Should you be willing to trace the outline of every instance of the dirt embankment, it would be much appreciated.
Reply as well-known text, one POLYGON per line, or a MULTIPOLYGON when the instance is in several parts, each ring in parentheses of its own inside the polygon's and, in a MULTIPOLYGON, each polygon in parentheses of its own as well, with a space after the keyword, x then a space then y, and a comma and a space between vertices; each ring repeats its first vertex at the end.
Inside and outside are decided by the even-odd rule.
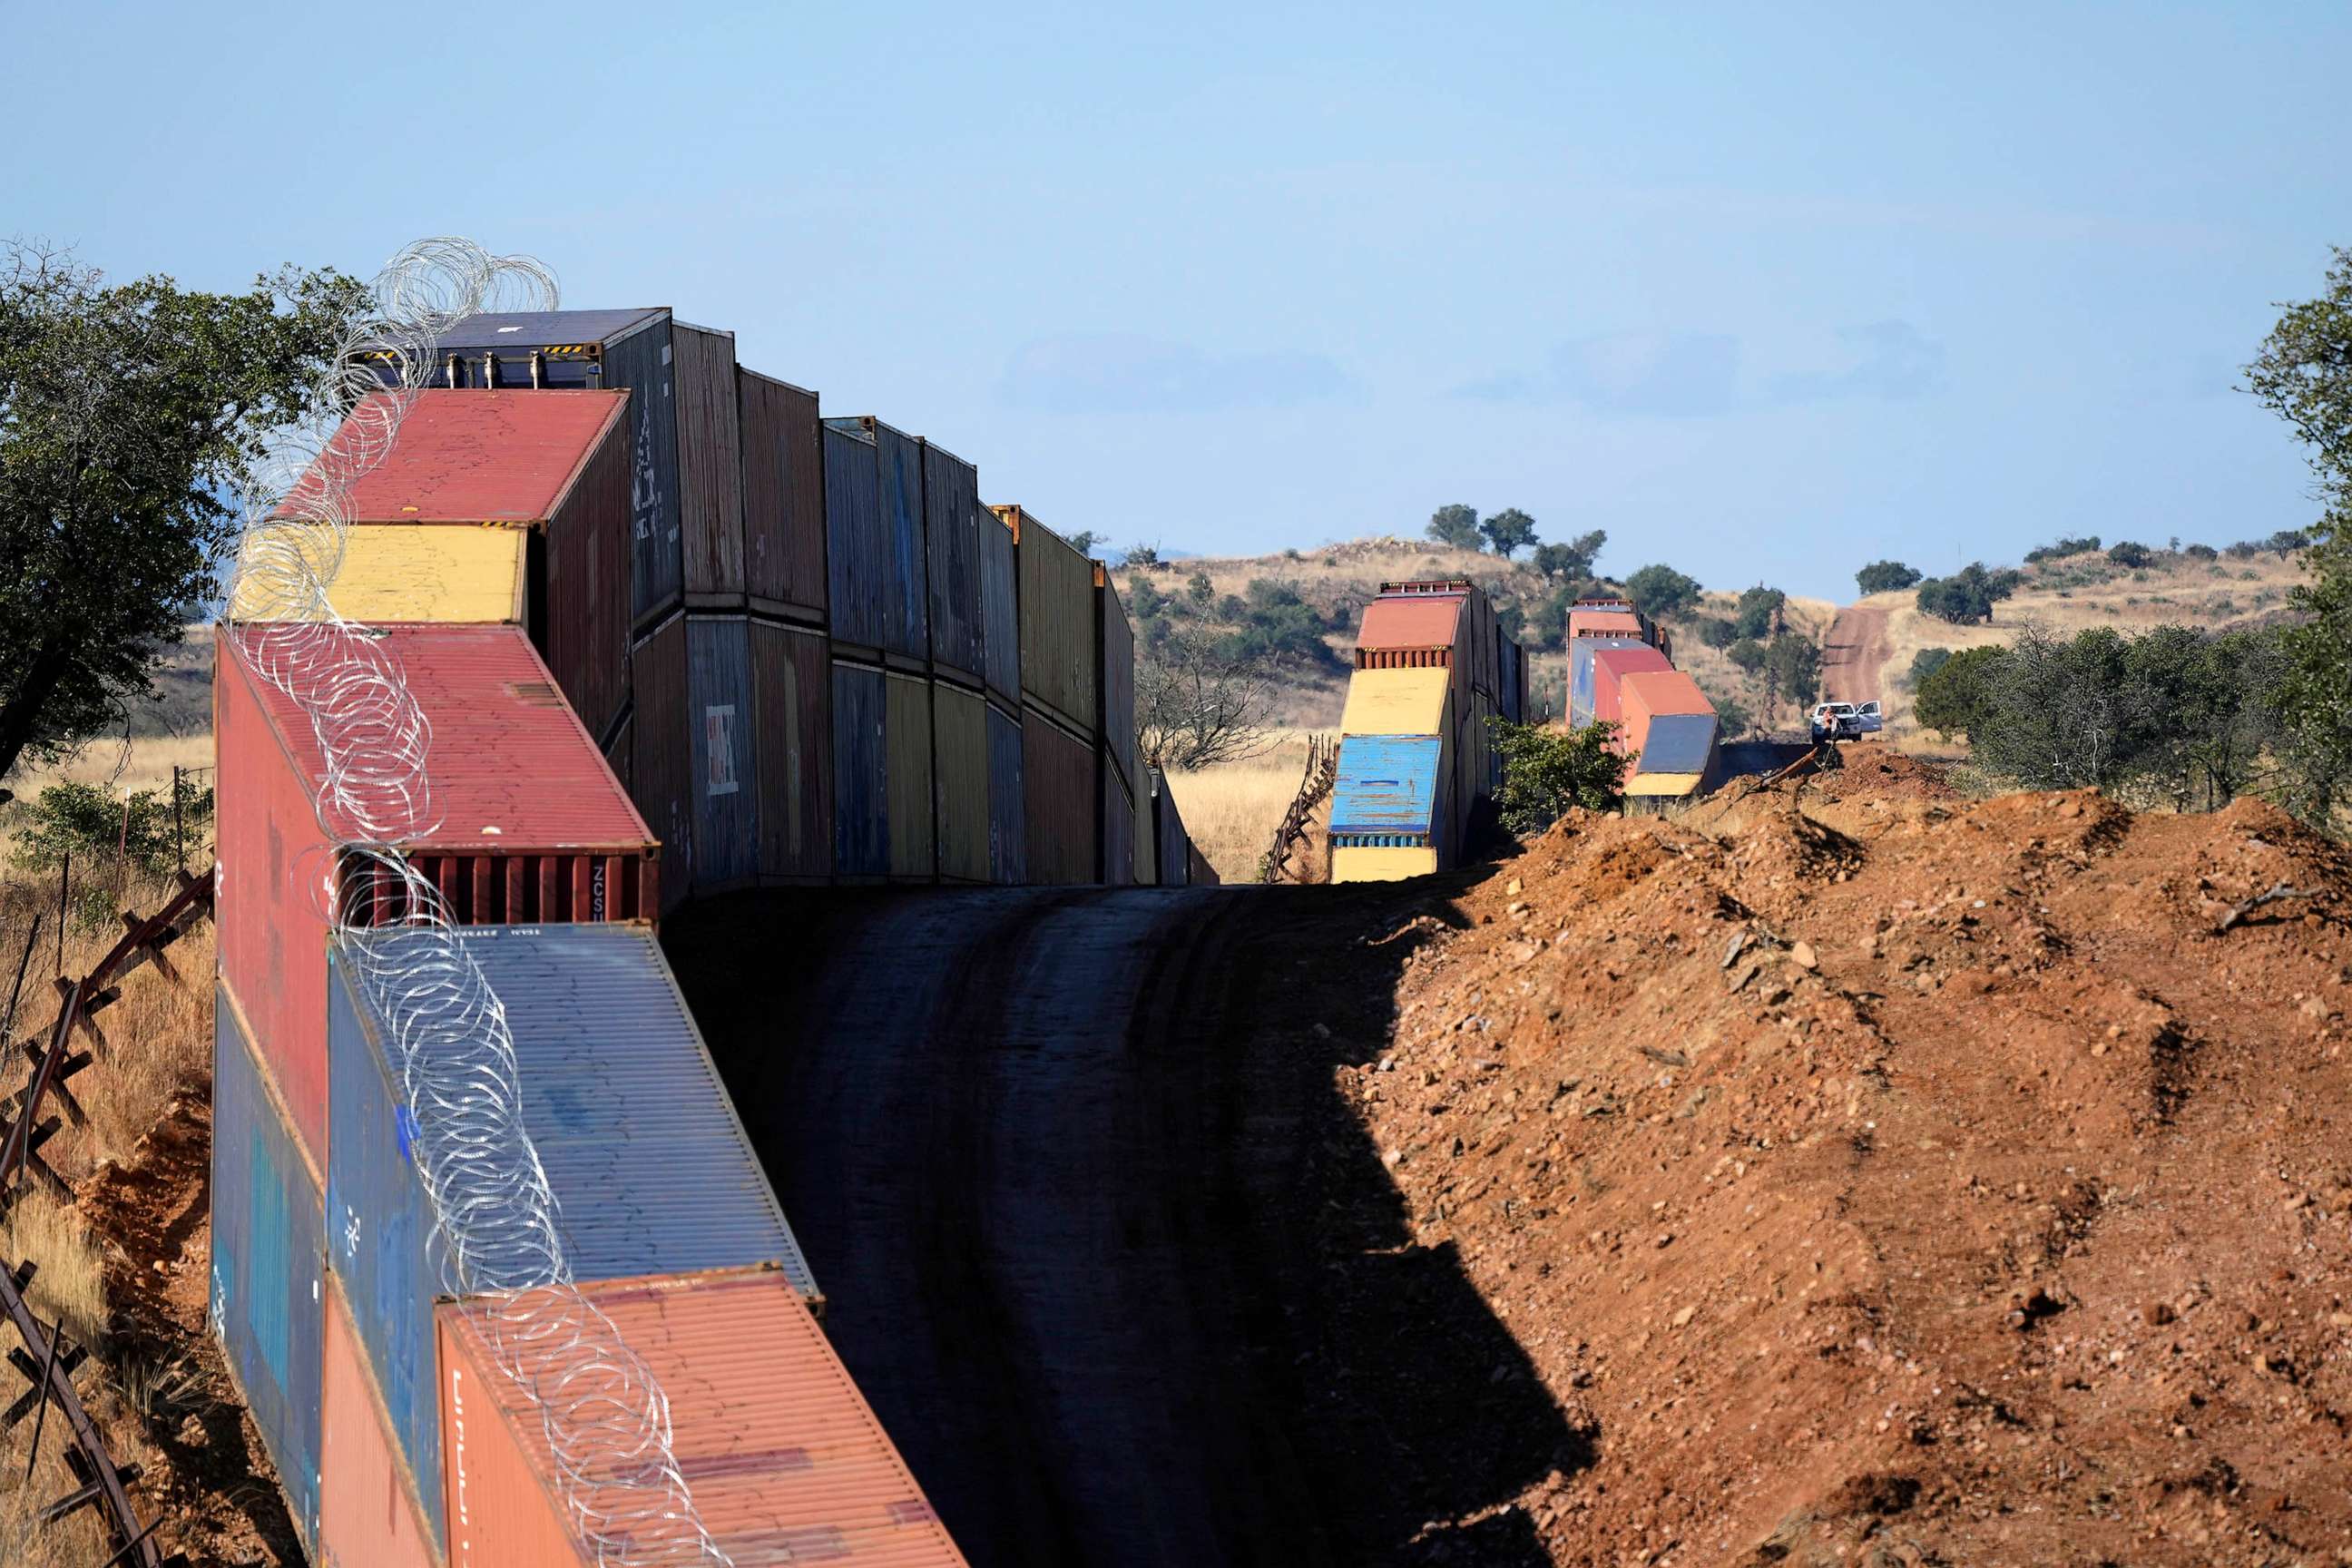
POLYGON ((2334 1563, 2352 1561, 2352 1065, 2344 1056, 2352 991, 2352 870, 2343 851, 2251 802, 2213 816, 2134 816, 2092 795, 2017 795, 1969 806, 1898 762, 1832 778, 1815 820, 1781 792, 1744 803, 1710 828, 1581 816, 1564 824, 1433 920, 1399 987, 1401 1019, 1384 1058, 1339 1074, 1407 1201, 1414 1247, 1452 1250, 1591 1450, 1510 1500, 1556 1563, 2334 1563))

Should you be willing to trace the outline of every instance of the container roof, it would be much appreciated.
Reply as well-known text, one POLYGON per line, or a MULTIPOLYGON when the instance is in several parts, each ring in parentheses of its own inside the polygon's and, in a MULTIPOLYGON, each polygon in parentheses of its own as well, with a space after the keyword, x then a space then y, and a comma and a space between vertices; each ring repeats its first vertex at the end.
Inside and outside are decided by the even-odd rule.
MULTIPOLYGON (((418 848, 525 853, 583 849, 639 850, 654 840, 521 629, 508 626, 397 626, 370 629, 399 668, 432 729, 425 769, 436 826, 404 843, 418 848)), ((238 646, 240 634, 223 627, 222 641, 245 671, 282 747, 315 797, 324 785, 326 768, 310 721, 292 698, 259 675, 238 646)))
POLYGON ((1643 630, 1640 618, 1633 612, 1605 609, 1572 609, 1570 619, 1570 637, 1592 635, 1643 636, 1643 630))
MULTIPOLYGON (((533 927, 466 926, 456 934, 498 995, 511 1036, 522 1096, 522 1119, 556 1200, 566 1259, 577 1279, 608 1279, 773 1264, 804 1294, 815 1295, 815 1283, 651 932, 637 926, 592 922, 533 927)), ((428 942, 425 935, 391 927, 355 939, 381 951, 428 942)))
POLYGON ((1357 646, 1373 650, 1449 648, 1454 646, 1465 600, 1461 596, 1433 594, 1377 598, 1365 606, 1357 646))
MULTIPOLYGON (((346 516, 361 522, 533 522, 547 520, 608 431, 621 420, 627 393, 598 390, 499 391, 430 389, 419 392, 400 419, 392 447, 350 489, 346 516)), ((329 444, 331 458, 362 438, 393 395, 373 394, 329 444)), ((316 492, 316 470, 297 485, 281 512, 316 492)))
POLYGON ((437 350, 488 349, 526 353, 536 347, 607 345, 669 315, 667 307, 619 310, 587 310, 539 312, 481 312, 462 319, 436 338, 437 350))
MULTIPOLYGON (((696 1511, 719 1547, 739 1564, 808 1560, 910 1568, 966 1563, 897 1449, 802 1300, 776 1275, 753 1273, 656 1279, 585 1286, 583 1291, 652 1373, 668 1404, 672 1454, 691 1488, 696 1511)), ((491 1374, 479 1383, 551 1498, 559 1492, 542 1419, 517 1379, 491 1374)), ((479 1364, 495 1364, 463 1308, 446 1303, 438 1310, 448 1333, 479 1364)))
POLYGON ((1442 738, 1436 736, 1350 735, 1342 738, 1329 830, 1343 833, 1426 833, 1432 831, 1437 780, 1443 758, 1442 738))
POLYGON ((1620 679, 1633 674, 1671 670, 1674 667, 1662 652, 1650 645, 1638 643, 1632 646, 1609 646, 1596 649, 1592 657, 1596 666, 1606 668, 1620 679))
POLYGON ((1627 702, 1652 715, 1684 714, 1715 715, 1713 705, 1688 675, 1677 670, 1635 672, 1625 677, 1622 687, 1627 702))

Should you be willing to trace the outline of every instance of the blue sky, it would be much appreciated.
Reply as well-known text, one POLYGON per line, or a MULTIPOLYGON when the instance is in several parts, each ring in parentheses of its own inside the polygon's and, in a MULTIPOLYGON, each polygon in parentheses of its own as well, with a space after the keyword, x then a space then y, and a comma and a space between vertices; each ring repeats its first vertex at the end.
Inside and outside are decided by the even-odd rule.
POLYGON ((742 362, 821 390, 828 414, 877 413, 979 462, 984 497, 1025 503, 1054 525, 1196 551, 1255 551, 1419 527, 1441 502, 1527 509, 1549 538, 1605 527, 1612 572, 1663 559, 1707 582, 1850 596, 1853 567, 1884 555, 1937 571, 2067 533, 2224 542, 2311 519, 2307 475, 2282 427, 2229 386, 2283 300, 2316 292, 2330 243, 2352 244, 2352 10, 2339 5, 1981 6, 90 6, 0 3, 0 92, 11 107, 0 172, 0 230, 72 242, 92 265, 226 287, 283 259, 369 270, 408 237, 448 231, 547 260, 575 306, 659 304, 737 332, 742 362))

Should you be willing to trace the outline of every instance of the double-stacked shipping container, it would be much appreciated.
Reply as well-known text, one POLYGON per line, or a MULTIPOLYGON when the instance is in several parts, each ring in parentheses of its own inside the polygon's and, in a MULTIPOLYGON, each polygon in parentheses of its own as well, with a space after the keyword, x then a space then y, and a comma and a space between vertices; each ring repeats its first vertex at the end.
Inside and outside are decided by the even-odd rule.
POLYGON ((1017 560, 1023 793, 1027 880, 1042 884, 1087 883, 1098 879, 1104 839, 1116 829, 1103 822, 1104 786, 1099 778, 1101 670, 1095 568, 1087 558, 1016 504, 992 508, 1012 536, 1017 560))

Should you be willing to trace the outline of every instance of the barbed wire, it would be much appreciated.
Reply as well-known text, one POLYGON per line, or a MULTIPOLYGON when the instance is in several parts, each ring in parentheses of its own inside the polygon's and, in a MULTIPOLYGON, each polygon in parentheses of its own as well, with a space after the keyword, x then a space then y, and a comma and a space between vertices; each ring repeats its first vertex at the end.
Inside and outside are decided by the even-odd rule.
MULTIPOLYGON (((330 593, 346 547, 355 486, 385 458, 430 371, 434 344, 459 319, 485 309, 553 310, 556 281, 541 264, 448 237, 420 240, 397 254, 373 283, 373 318, 355 325, 321 371, 305 417, 273 439, 241 495, 244 529, 227 594, 229 637, 257 670, 302 709, 325 763, 315 810, 336 851, 299 871, 328 918, 338 953, 385 1029, 392 1067, 414 1124, 413 1155, 433 1210, 444 1281, 502 1369, 534 1402, 566 1517, 601 1564, 629 1568, 730 1563, 702 1522, 674 1452, 668 1405, 656 1378, 573 1280, 562 1239, 558 1203, 523 1121, 520 1077, 505 1011, 440 893, 396 849, 437 826, 430 773, 431 726, 386 638, 336 614, 330 593)), ((350 1249, 365 1243, 353 1214, 331 1243, 350 1249)))

